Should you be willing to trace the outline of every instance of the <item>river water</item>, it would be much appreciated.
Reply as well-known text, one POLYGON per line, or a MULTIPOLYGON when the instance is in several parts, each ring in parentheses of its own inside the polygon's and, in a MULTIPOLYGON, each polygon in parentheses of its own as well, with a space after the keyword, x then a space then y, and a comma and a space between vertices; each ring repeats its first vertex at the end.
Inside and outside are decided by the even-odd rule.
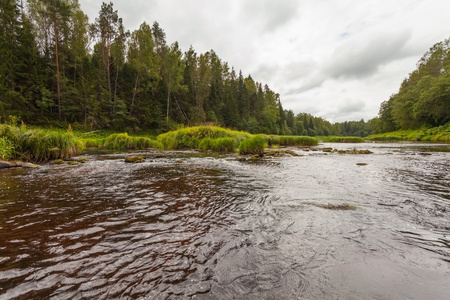
POLYGON ((153 152, 138 152, 148 157, 142 164, 128 164, 124 162, 125 154, 85 154, 89 161, 79 166, 44 165, 37 169, 9 169, 0 172, 0 299, 446 299, 450 299, 450 153, 424 152, 410 144, 323 144, 336 149, 370 149, 374 154, 363 155, 328 153, 291 148, 301 156, 276 157, 259 161, 244 161, 235 157, 204 157, 194 152, 168 152, 164 158, 153 152), (332 209, 344 205, 348 209, 332 209))

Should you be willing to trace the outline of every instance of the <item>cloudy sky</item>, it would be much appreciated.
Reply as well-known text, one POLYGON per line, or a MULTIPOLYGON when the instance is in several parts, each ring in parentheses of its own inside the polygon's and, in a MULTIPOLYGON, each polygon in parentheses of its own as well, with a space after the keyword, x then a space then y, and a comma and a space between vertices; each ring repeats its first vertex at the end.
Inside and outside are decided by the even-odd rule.
MULTIPOLYGON (((254 80, 266 84, 280 95, 283 107, 297 113, 306 112, 333 122, 369 119, 377 116, 380 103, 397 91, 401 83, 415 67, 418 60, 435 43, 450 37, 450 0, 444 0, 144 0, 114 0, 113 3, 127 30, 135 30, 144 21, 151 25, 156 20, 164 30, 168 44, 178 41, 183 51, 187 51, 191 44, 198 54, 214 49, 221 59, 237 70, 242 70, 245 77, 250 73, 254 80)), ((102 0, 79 0, 82 9, 93 23, 98 14, 102 0)))

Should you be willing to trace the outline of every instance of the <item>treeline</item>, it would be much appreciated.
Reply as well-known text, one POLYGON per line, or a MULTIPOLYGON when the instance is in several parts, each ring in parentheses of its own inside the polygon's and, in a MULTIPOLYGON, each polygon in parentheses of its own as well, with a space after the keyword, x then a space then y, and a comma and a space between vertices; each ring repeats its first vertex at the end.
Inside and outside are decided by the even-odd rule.
POLYGON ((389 100, 383 102, 380 107, 379 118, 373 120, 373 128, 378 132, 389 132, 401 129, 415 129, 423 127, 435 127, 443 125, 450 121, 450 40, 448 39, 434 45, 428 52, 424 54, 417 64, 417 68, 403 81, 398 92, 391 96, 389 100))
POLYGON ((39 124, 70 123, 80 124, 88 128, 140 129, 154 129, 167 130, 179 124, 191 125, 209 122, 252 132, 273 133, 289 133, 285 112, 282 107, 279 95, 268 87, 233 69, 212 50, 199 55, 192 47, 184 54, 176 42, 168 46, 164 30, 155 21, 152 26, 144 23, 134 32, 127 31, 112 3, 103 3, 94 23, 89 23, 88 17, 82 12, 77 0, 27 0, 22 8, 21 1, 1 1, 0 62, 0 116, 14 115, 29 123, 39 124))

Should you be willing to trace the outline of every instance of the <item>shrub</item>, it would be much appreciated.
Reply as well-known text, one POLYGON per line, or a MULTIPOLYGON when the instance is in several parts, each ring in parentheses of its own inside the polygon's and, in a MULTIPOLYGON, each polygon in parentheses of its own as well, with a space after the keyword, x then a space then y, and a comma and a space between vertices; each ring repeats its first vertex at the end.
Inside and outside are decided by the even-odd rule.
POLYGON ((264 150, 267 146, 267 140, 266 136, 262 135, 259 135, 252 137, 242 141, 239 146, 239 150, 240 154, 255 154, 262 155, 264 154, 264 150))

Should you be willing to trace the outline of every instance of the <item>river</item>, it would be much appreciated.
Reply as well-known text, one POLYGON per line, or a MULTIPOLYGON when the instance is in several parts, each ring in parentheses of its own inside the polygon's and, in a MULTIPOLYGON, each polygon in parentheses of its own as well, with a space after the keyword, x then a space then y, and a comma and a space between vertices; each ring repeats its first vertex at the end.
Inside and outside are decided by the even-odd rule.
POLYGON ((79 166, 43 165, 36 169, 9 169, 0 171, 0 299, 446 299, 450 299, 450 152, 427 152, 413 144, 324 144, 319 146, 337 149, 368 149, 374 153, 365 155, 329 153, 290 148, 301 156, 274 157, 258 161, 244 161, 234 156, 206 157, 195 152, 168 152, 164 155, 149 151, 137 152, 147 157, 143 163, 134 164, 124 163, 124 153, 86 153, 89 161, 79 166))

